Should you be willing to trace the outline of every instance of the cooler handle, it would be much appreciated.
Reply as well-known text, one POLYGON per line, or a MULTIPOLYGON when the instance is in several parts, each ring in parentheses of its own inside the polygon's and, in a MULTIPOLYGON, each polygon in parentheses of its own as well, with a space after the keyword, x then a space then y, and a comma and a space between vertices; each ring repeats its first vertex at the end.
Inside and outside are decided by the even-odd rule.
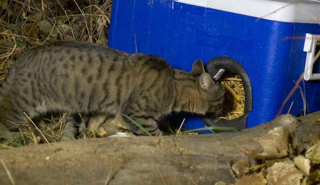
POLYGON ((304 75, 304 80, 308 81, 311 80, 320 80, 320 73, 312 73, 313 69, 313 61, 315 56, 316 44, 319 40, 320 42, 320 35, 315 35, 307 33, 306 34, 304 47, 303 51, 307 52, 305 68, 304 75))

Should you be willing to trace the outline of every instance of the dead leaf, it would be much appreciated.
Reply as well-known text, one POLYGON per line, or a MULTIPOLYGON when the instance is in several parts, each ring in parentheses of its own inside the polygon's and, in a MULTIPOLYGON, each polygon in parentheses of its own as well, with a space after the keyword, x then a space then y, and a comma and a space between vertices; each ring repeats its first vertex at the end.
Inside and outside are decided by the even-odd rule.
POLYGON ((23 34, 28 37, 30 37, 34 39, 38 39, 39 29, 37 25, 38 24, 32 23, 27 23, 29 24, 24 24, 22 27, 23 34))
POLYGON ((306 151, 306 155, 305 156, 309 159, 310 159, 313 164, 319 164, 320 162, 320 142, 318 142, 318 143, 314 145, 306 151))
POLYGON ((306 158, 305 157, 300 155, 300 156, 294 158, 294 163, 298 168, 298 169, 304 173, 304 175, 309 175, 310 170, 311 166, 310 164, 310 160, 306 158))
POLYGON ((267 178, 268 185, 300 185, 301 180, 303 177, 303 173, 296 168, 293 164, 291 164, 280 162, 281 163, 276 163, 271 167, 267 169, 267 173, 266 180, 267 178))
POLYGON ((241 179, 237 180, 235 185, 266 185, 266 180, 265 180, 263 175, 261 174, 263 173, 259 173, 253 176, 243 176, 241 179))
POLYGON ((308 176, 308 181, 312 183, 307 183, 309 184, 313 184, 315 182, 320 180, 320 171, 318 170, 312 173, 308 176))
POLYGON ((288 155, 289 153, 289 146, 288 141, 290 134, 289 130, 285 127, 276 127, 263 136, 259 138, 259 142, 263 148, 263 152, 250 151, 246 151, 246 153, 250 158, 259 159, 271 159, 284 157, 288 155))
POLYGON ((29 15, 28 20, 31 22, 36 22, 40 21, 42 17, 42 13, 38 12, 36 13, 32 13, 34 14, 29 15))
POLYGON ((65 24, 61 24, 59 25, 58 26, 60 32, 61 30, 61 35, 66 36, 64 35, 68 35, 67 34, 71 29, 71 27, 69 25, 65 24))
POLYGON ((241 176, 249 172, 250 170, 249 164, 247 160, 240 160, 238 161, 232 165, 232 169, 235 173, 236 175, 241 176))
POLYGON ((43 20, 41 22, 40 20, 37 24, 39 28, 40 32, 41 35, 45 37, 49 36, 50 35, 52 37, 57 37, 58 33, 50 22, 43 20))

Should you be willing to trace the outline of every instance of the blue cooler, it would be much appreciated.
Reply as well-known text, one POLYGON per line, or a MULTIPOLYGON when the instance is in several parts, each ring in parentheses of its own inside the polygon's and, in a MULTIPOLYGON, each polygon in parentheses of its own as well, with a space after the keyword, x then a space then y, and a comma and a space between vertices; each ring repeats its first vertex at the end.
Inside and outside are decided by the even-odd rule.
MULTIPOLYGON (((314 53, 320 49, 315 46, 320 32, 320 3, 308 1, 299 3, 289 0, 276 1, 266 0, 180 0, 174 1, 166 0, 113 0, 111 22, 109 34, 109 47, 131 53, 142 53, 153 54, 165 58, 173 67, 190 71, 193 63, 197 59, 207 62, 211 59, 218 56, 228 56, 239 62, 247 72, 251 80, 253 99, 253 108, 248 117, 247 126, 249 128, 271 120, 275 117, 280 108, 282 103, 293 87, 300 76, 304 71, 308 52, 309 60, 314 57, 314 53), (305 39, 307 32, 310 39, 305 39)), ((308 113, 320 110, 320 87, 318 78, 310 78, 299 85, 302 87, 293 94, 282 113, 289 112, 294 115, 303 114, 305 109, 308 113)), ((186 129, 204 127, 200 119, 188 118, 184 125, 186 129)), ((317 64, 311 71, 313 77, 320 70, 317 64)))

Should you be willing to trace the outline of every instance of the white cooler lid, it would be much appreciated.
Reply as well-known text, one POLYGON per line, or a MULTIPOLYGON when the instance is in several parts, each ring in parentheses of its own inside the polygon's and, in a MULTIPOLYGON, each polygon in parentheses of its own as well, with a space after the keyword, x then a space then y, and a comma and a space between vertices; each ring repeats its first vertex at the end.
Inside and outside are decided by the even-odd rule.
POLYGON ((276 0, 278 1, 270 0, 173 0, 176 2, 184 3, 198 6, 220 10, 259 18, 275 21, 295 23, 315 23, 320 24, 320 1, 314 0, 276 0))

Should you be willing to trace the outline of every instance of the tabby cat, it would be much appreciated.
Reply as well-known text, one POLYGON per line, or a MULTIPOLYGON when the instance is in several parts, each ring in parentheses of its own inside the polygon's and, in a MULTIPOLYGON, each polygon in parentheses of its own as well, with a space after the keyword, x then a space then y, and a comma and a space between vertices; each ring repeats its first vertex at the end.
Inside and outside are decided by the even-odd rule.
MULTIPOLYGON (((86 114, 93 113, 115 116, 116 115, 126 115, 139 123, 154 135, 158 135, 160 131, 157 124, 162 117, 174 112, 182 111, 199 114, 215 113, 221 109, 223 104, 225 91, 221 83, 214 81, 209 74, 205 73, 203 63, 199 60, 194 62, 191 73, 171 68, 166 60, 153 55, 139 54, 129 54, 94 44, 74 42, 59 42, 32 49, 22 55, 16 62, 0 87, 0 132, 13 128, 14 123, 20 124, 27 121, 25 113, 32 119, 48 112, 65 112, 73 114, 82 113, 86 114)), ((132 132, 137 135, 145 135, 144 131, 138 128, 126 118, 122 117, 124 121, 128 123, 132 132)))

